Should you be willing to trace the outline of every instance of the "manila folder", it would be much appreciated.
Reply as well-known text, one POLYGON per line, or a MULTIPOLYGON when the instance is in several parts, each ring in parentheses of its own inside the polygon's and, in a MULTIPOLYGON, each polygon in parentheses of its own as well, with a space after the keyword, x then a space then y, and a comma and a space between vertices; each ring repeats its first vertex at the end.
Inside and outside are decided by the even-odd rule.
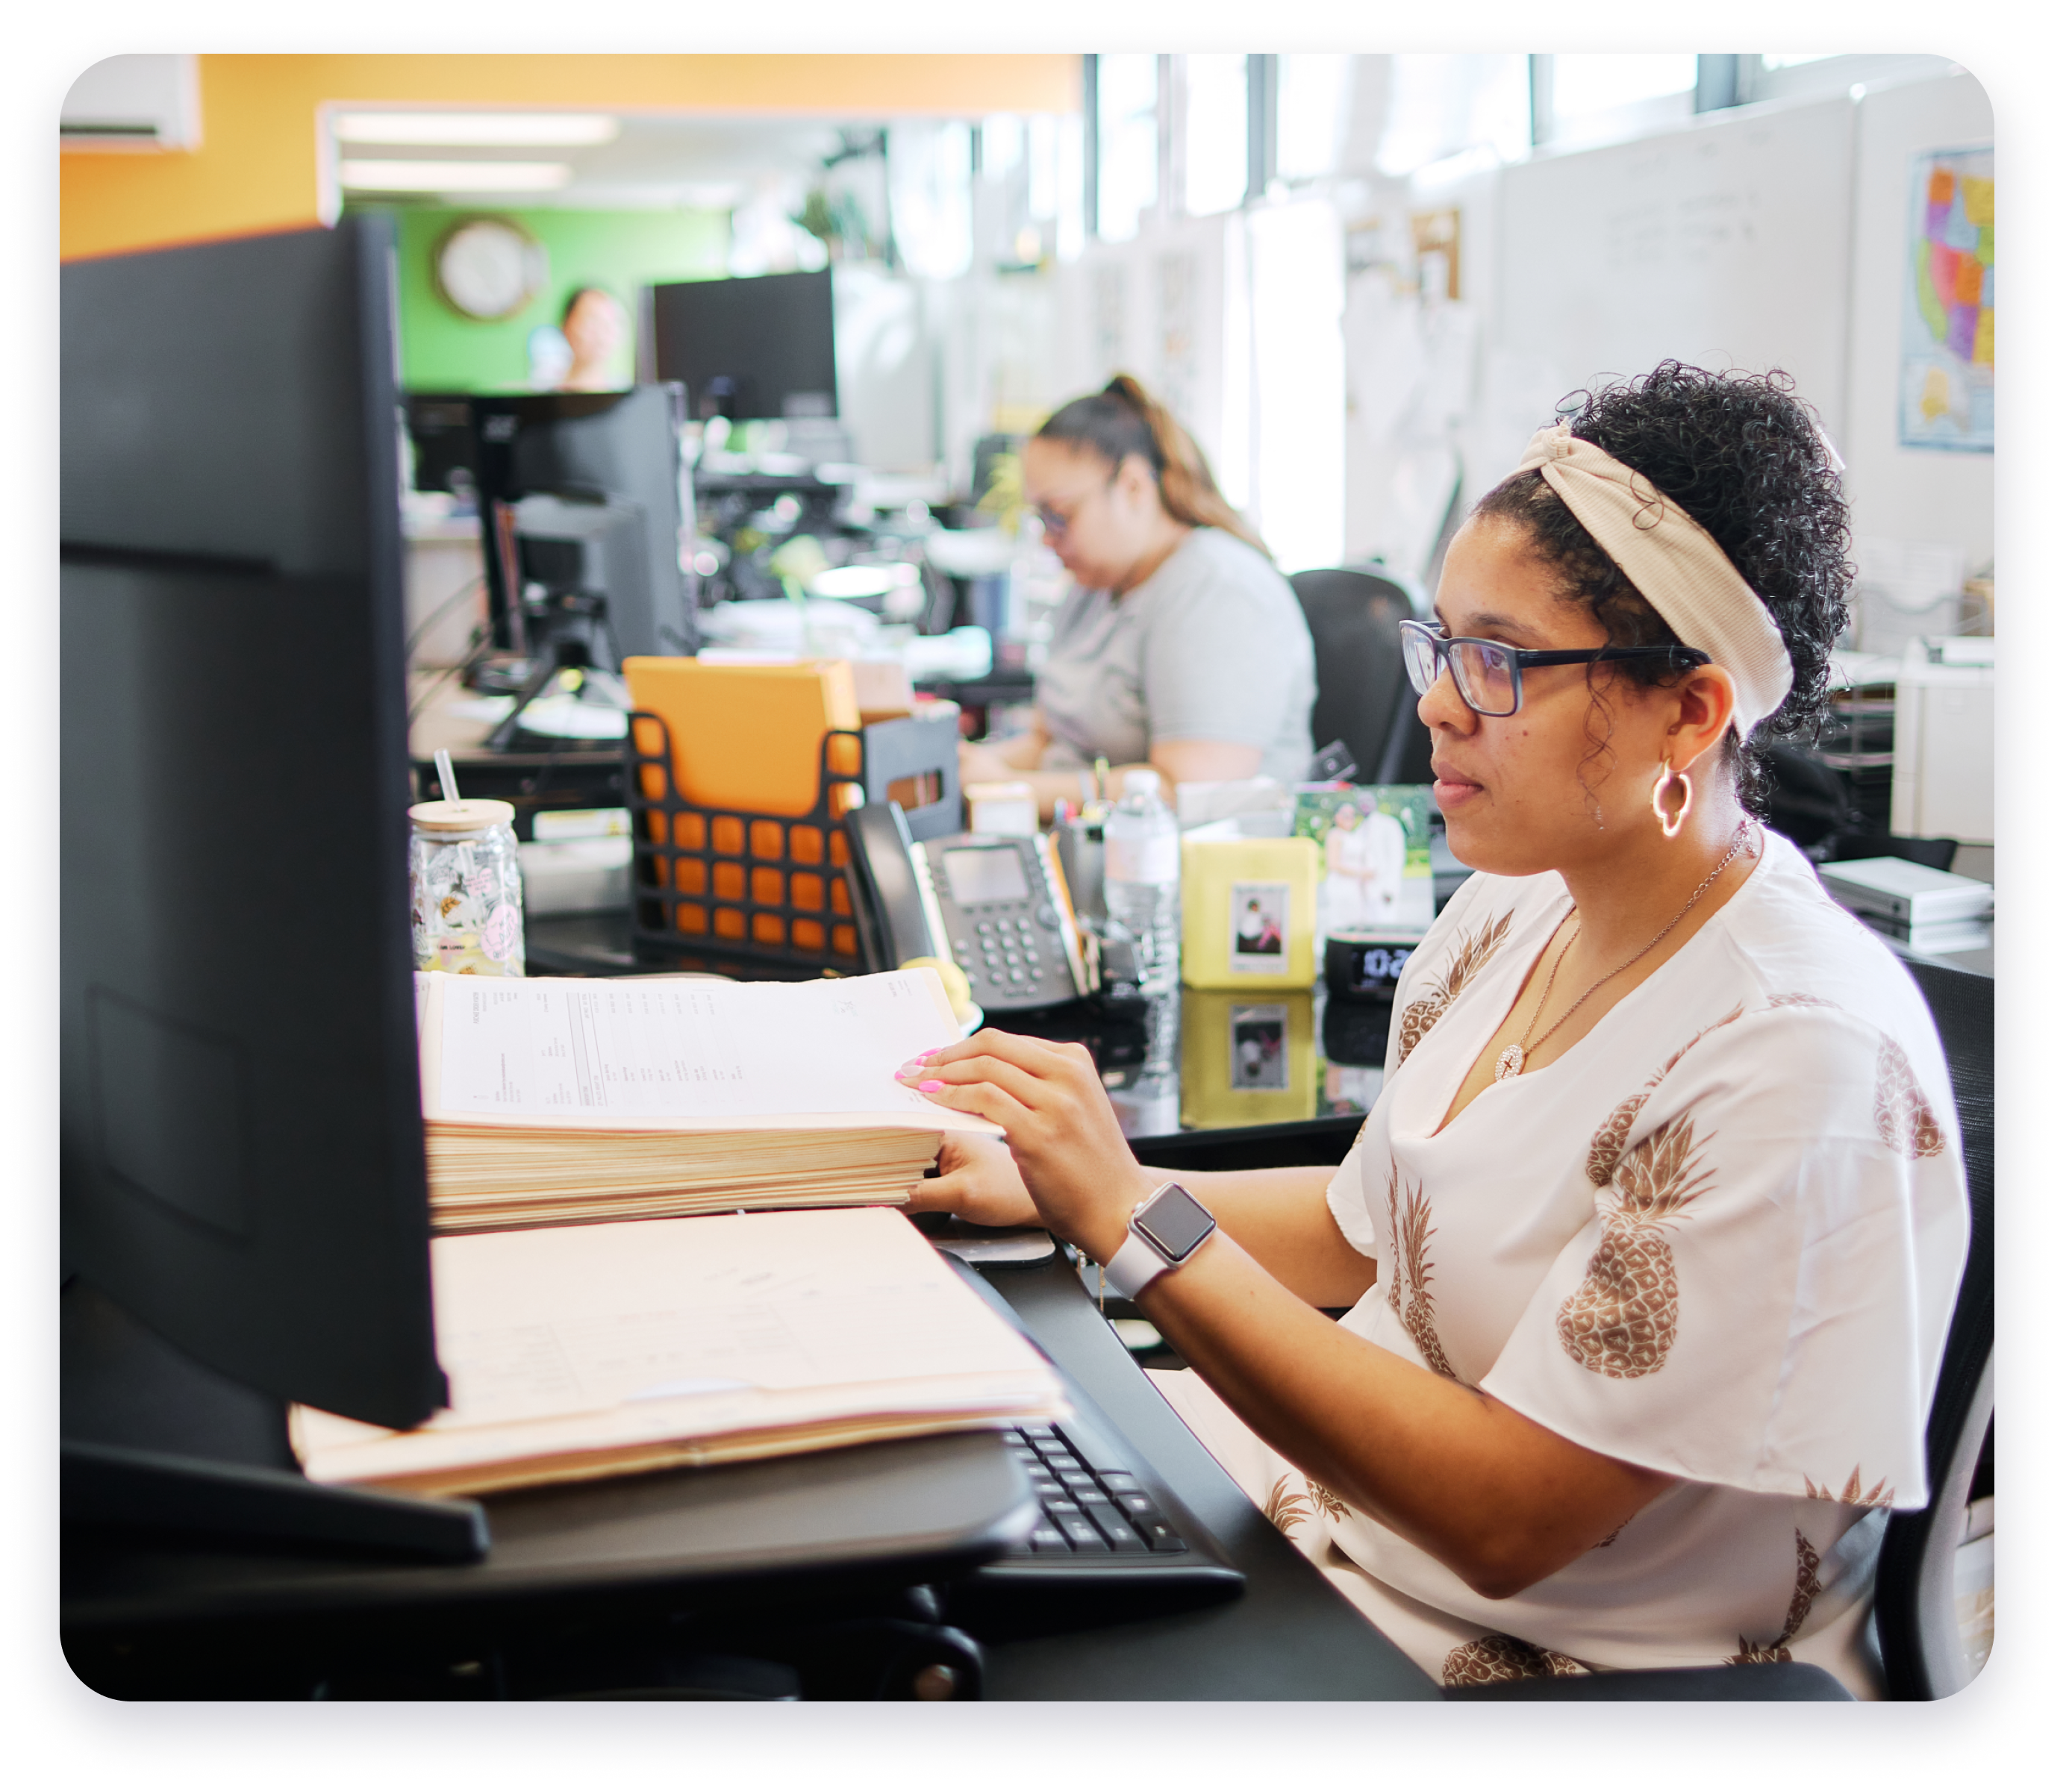
POLYGON ((300 1406, 291 1411, 291 1439, 309 1478, 451 1494, 818 1450, 855 1442, 1050 1419, 1067 1414, 1061 1383, 1034 1347, 979 1298, 904 1218, 889 1209, 862 1207, 730 1214, 438 1237, 431 1244, 438 1346, 452 1403, 415 1430, 396 1432, 300 1406))

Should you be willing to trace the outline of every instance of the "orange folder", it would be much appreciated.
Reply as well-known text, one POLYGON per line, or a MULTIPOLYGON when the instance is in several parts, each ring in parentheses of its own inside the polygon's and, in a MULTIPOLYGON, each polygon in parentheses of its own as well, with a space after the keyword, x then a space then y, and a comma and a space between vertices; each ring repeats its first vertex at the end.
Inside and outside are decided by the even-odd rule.
MULTIPOLYGON (((705 664, 691 657, 634 656, 623 663, 634 708, 659 716, 668 729, 676 791, 698 807, 790 816, 816 815, 819 807, 824 739, 829 729, 857 729, 861 722, 851 667, 841 659, 778 664, 705 664)), ((844 774, 861 774, 857 741, 837 741, 833 769, 844 774)), ((832 820, 861 797, 858 786, 837 786, 825 820, 832 820)), ((658 768, 642 767, 643 792, 652 798, 664 795, 658 768)), ((636 741, 641 752, 653 753, 660 745, 652 728, 642 729, 636 741)))

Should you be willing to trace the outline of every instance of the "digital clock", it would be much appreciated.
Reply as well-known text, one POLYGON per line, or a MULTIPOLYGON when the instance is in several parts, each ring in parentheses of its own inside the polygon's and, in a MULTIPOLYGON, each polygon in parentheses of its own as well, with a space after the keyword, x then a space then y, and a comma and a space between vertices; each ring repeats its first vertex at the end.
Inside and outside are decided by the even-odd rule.
POLYGON ((1399 980, 1421 936, 1419 932, 1404 928, 1347 929, 1330 933, 1326 941, 1324 976, 1327 990, 1333 997, 1380 1004, 1392 1003, 1399 980))

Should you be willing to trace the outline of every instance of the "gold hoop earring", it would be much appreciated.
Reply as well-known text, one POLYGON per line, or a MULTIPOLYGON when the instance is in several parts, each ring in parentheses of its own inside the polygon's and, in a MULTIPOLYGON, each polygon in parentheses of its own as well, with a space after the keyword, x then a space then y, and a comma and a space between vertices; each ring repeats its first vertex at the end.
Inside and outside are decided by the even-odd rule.
POLYGON ((1673 840, 1677 836, 1688 814, 1692 798, 1692 787, 1687 773, 1672 773, 1666 758, 1652 795, 1651 806, 1666 839, 1673 840), (1681 786, 1682 795, 1673 816, 1664 810, 1664 799, 1672 784, 1681 786))

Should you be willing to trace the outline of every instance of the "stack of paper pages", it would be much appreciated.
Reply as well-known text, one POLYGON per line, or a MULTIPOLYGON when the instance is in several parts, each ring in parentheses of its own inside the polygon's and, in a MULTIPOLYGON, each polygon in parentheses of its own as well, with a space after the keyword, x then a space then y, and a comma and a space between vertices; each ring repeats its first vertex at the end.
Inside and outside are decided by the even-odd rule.
POLYGON ((437 1495, 461 1495, 672 1467, 793 1454, 882 1440, 1050 1419, 1070 1415, 1056 1376, 1030 1344, 991 1309, 899 1214, 864 1210, 769 1213, 440 1238, 431 1243, 438 1355, 450 1381, 451 1406, 413 1432, 391 1432, 302 1407, 291 1411, 290 1437, 306 1476, 317 1481, 370 1483, 437 1495))
POLYGON ((911 971, 812 983, 736 983, 693 979, 504 979, 424 974, 418 978, 421 1060, 431 1213, 435 1230, 456 1231, 781 1207, 898 1203, 936 1156, 945 1130, 998 1133, 990 1123, 940 1109, 894 1079, 898 1065, 958 1034, 940 980, 931 971, 911 971))

